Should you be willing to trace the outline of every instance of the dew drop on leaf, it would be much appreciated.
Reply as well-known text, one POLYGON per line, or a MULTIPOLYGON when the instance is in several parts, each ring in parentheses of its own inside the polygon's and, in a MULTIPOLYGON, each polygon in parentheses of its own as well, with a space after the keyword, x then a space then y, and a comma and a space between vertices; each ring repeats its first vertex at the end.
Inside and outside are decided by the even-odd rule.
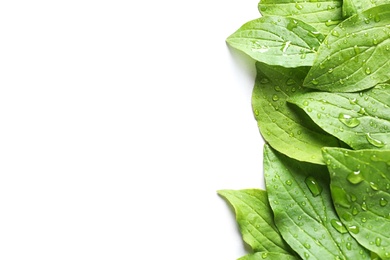
POLYGON ((343 207, 348 209, 351 208, 351 205, 345 190, 340 187, 336 186, 332 186, 332 196, 336 205, 343 207))
POLYGON ((372 137, 370 133, 366 133, 366 138, 368 142, 372 145, 376 147, 381 148, 385 146, 385 143, 372 137))
POLYGON ((378 247, 381 246, 381 242, 382 242, 381 238, 377 237, 375 240, 376 247, 377 245, 378 247))
POLYGON ((305 181, 306 184, 313 196, 315 197, 321 194, 321 193, 323 189, 319 184, 316 179, 310 176, 306 178, 305 181))
POLYGON ((349 226, 348 229, 351 233, 358 234, 359 232, 360 231, 358 226, 352 225, 353 226, 349 226))
POLYGON ((379 201, 380 206, 385 207, 388 203, 388 201, 384 198, 380 198, 380 203, 379 201))
POLYGON ((340 122, 347 126, 348 127, 352 128, 357 127, 360 123, 359 119, 358 119, 346 114, 340 113, 338 118, 340 122))
POLYGON ((331 222, 332 227, 336 229, 339 233, 343 234, 348 232, 348 231, 344 225, 343 226, 342 222, 336 219, 332 219, 331 222))
POLYGON ((361 170, 356 170, 358 171, 350 172, 352 173, 348 174, 347 179, 350 183, 355 184, 357 184, 363 181, 364 180, 362 175, 360 171, 361 170))

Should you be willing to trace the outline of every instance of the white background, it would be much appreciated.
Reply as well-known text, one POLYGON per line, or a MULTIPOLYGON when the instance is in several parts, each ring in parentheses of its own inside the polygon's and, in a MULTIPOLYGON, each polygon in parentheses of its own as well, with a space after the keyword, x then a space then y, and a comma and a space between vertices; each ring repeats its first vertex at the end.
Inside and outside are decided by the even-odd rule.
POLYGON ((256 0, 140 1, 106 1, 69 0, 65 1, 0 1, 0 259, 84 259, 235 259, 246 254, 232 211, 215 191, 222 189, 263 188, 262 167, 262 140, 253 117, 250 101, 255 73, 253 61, 226 45, 225 39, 244 23, 259 16, 256 0))

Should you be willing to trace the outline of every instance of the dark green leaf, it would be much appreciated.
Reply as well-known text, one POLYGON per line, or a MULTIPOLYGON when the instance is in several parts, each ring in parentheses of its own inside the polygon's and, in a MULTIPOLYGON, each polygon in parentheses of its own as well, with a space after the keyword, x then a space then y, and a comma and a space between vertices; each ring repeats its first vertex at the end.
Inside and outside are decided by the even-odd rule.
POLYGON ((288 67, 311 66, 316 55, 316 51, 324 37, 322 34, 317 33, 315 28, 301 21, 289 17, 265 16, 251 21, 245 24, 233 34, 227 38, 227 43, 233 47, 243 51, 254 59, 272 65, 278 65, 288 67))
POLYGON ((218 194, 225 198, 235 209, 236 219, 243 237, 243 240, 252 248, 254 252, 268 251, 278 253, 290 254, 291 250, 281 237, 277 229, 274 224, 272 212, 268 202, 266 192, 258 189, 248 189, 246 190, 222 190, 218 191, 218 194))
POLYGON ((271 207, 274 213, 275 223, 286 242, 304 259, 369 259, 369 253, 355 241, 347 231, 337 224, 341 223, 333 207, 329 189, 329 175, 325 166, 299 162, 287 157, 272 150, 269 146, 265 146, 264 155, 264 172, 267 190, 271 207))
POLYGON ((328 34, 332 28, 342 21, 342 0, 336 0, 312 1, 309 2, 305 0, 261 0, 258 6, 260 13, 264 16, 273 15, 291 17, 302 21, 314 27, 322 34, 328 34))
POLYGON ((287 105, 286 101, 289 97, 307 91, 302 88, 302 82, 307 72, 307 68, 296 68, 292 69, 267 65, 261 63, 257 63, 257 76, 252 98, 252 107, 261 133, 265 140, 275 149, 295 159, 320 164, 324 164, 321 152, 321 148, 325 146, 338 146, 338 140, 322 131, 318 126, 311 122, 310 118, 306 115, 298 108, 287 105))
POLYGON ((351 92, 358 91, 370 88, 380 83, 384 83, 390 79, 390 58, 390 29, 388 25, 390 24, 390 4, 375 7, 353 16, 336 26, 328 36, 318 50, 318 55, 304 83, 304 86, 325 91, 338 92, 351 92))
POLYGON ((336 148, 324 148, 323 154, 331 174, 331 190, 335 208, 343 223, 351 235, 355 237, 360 244, 379 255, 383 259, 390 259, 390 203, 390 162, 390 150, 364 150, 354 151, 336 148))
POLYGON ((307 93, 300 95, 294 95, 288 101, 297 105, 305 111, 311 118, 316 123, 327 132, 335 136, 347 144, 354 149, 390 149, 390 85, 389 84, 379 85, 367 91, 359 93, 338 93, 316 92, 307 93))

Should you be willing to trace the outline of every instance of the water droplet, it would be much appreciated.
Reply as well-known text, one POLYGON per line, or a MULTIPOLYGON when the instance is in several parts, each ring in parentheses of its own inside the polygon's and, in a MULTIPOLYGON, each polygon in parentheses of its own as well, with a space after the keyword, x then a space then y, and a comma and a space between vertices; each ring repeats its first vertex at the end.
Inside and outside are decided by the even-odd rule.
POLYGON ((274 89, 276 92, 280 92, 281 90, 282 89, 278 86, 275 86, 274 89))
POLYGON ((357 184, 363 181, 364 179, 360 171, 361 170, 356 170, 358 171, 350 172, 352 173, 348 174, 347 179, 350 183, 355 184, 357 184))
POLYGON ((292 181, 291 180, 287 180, 285 183, 289 186, 293 185, 292 184, 292 181))
POLYGON ((381 148, 385 146, 385 143, 372 137, 370 133, 366 133, 366 138, 369 143, 376 147, 381 148))
POLYGON ((274 101, 278 101, 279 99, 279 97, 275 94, 274 96, 273 94, 272 100, 274 101))
POLYGON ((336 25, 340 22, 336 21, 329 20, 325 22, 325 25, 328 27, 335 25, 336 25))
POLYGON ((295 80, 290 78, 290 79, 287 80, 286 85, 290 86, 296 84, 295 80))
POLYGON ((388 202, 385 198, 380 198, 380 203, 379 201, 380 205, 380 206, 384 207, 385 206, 389 203, 388 202))
POLYGON ((346 248, 349 250, 351 250, 352 246, 353 245, 349 242, 346 243, 346 248))
POLYGON ((373 190, 377 191, 379 189, 376 183, 372 182, 370 182, 370 186, 373 190))
POLYGON ((377 237, 375 240, 376 247, 377 245, 378 247, 381 246, 381 241, 382 243, 381 238, 377 237))
POLYGON ((349 231, 355 234, 358 234, 359 232, 359 227, 354 225, 350 226, 348 228, 349 231))
POLYGON ((345 190, 340 187, 336 186, 331 186, 332 196, 334 200, 335 204, 348 209, 351 208, 351 205, 345 190))
POLYGON ((331 34, 336 37, 339 37, 340 35, 338 31, 336 30, 332 30, 331 34))
POLYGON ((353 207, 352 214, 352 215, 356 216, 359 212, 357 208, 355 207, 353 207))
POLYGON ((301 10, 303 9, 303 5, 302 5, 298 3, 296 3, 295 6, 296 9, 301 10))
POLYGON ((306 259, 310 257, 310 255, 306 252, 305 251, 304 255, 306 259))
POLYGON ((305 53, 306 52, 302 53, 300 57, 301 59, 305 59, 307 54, 305 53))
POLYGON ((329 74, 333 73, 333 68, 330 68, 328 71, 329 74))
POLYGON ((318 85, 320 83, 315 79, 314 79, 310 82, 314 85, 318 85))
POLYGON ((366 223, 367 219, 364 217, 360 220, 364 223, 366 223))
POLYGON ((347 233, 348 231, 344 225, 343 226, 342 222, 336 219, 332 219, 331 222, 332 227, 336 229, 336 230, 342 234, 347 233))
POLYGON ((262 78, 260 81, 261 84, 265 84, 269 83, 269 79, 267 78, 262 78))
POLYGON ((360 120, 356 118, 346 114, 340 113, 338 118, 340 122, 347 126, 351 128, 357 127, 360 123, 360 120))
POLYGON ((355 98, 349 98, 349 103, 352 105, 356 105, 357 103, 357 99, 355 98))
POLYGON ((263 252, 265 253, 261 253, 263 254, 261 255, 263 259, 266 259, 268 257, 268 253, 267 252, 263 252))
POLYGON ((371 70, 368 66, 365 70, 365 72, 367 75, 371 74, 371 70))
POLYGON ((304 243, 304 247, 308 249, 312 248, 311 247, 310 244, 306 243, 304 243))
POLYGON ((363 201, 361 206, 362 210, 367 211, 367 205, 365 201, 363 201))
POLYGON ((373 40, 373 44, 376 45, 378 44, 378 41, 375 37, 373 40))
POLYGON ((313 196, 315 197, 321 194, 321 193, 323 189, 319 184, 316 179, 310 176, 306 178, 305 181, 306 184, 313 196))

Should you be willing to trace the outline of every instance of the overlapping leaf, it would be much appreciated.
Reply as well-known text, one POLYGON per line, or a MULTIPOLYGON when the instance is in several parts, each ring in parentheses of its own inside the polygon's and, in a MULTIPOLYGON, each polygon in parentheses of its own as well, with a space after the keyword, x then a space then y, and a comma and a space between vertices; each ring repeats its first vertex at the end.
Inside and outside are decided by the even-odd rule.
POLYGON ((340 221, 333 207, 329 189, 329 175, 325 166, 299 162, 287 157, 272 150, 269 146, 265 146, 264 153, 264 172, 267 190, 271 207, 274 213, 275 223, 286 242, 300 255, 302 259, 369 259, 369 253, 354 240, 350 234, 339 229, 337 225, 340 221))
POLYGON ((289 17, 271 16, 266 16, 251 21, 245 24, 234 33, 227 38, 227 43, 233 47, 243 51, 254 59, 272 65, 278 65, 286 67, 311 66, 315 58, 317 49, 324 38, 322 34, 318 33, 315 28, 301 21, 289 17))
POLYGON ((221 190, 217 192, 223 197, 234 207, 236 214, 236 219, 243 237, 243 240, 252 248, 254 252, 268 252, 288 254, 292 255, 293 254, 290 248, 281 237, 277 229, 274 224, 272 211, 269 205, 266 192, 258 189, 249 189, 245 190, 221 190))
POLYGON ((319 164, 323 164, 321 148, 325 146, 339 146, 338 140, 327 134, 312 122, 308 116, 303 113, 300 109, 293 106, 289 106, 286 101, 289 97, 306 91, 301 87, 303 79, 307 72, 307 68, 296 68, 292 69, 280 67, 270 66, 261 63, 257 63, 257 76, 252 97, 252 107, 261 133, 265 140, 275 149, 295 159, 319 164))
POLYGON ((331 191, 336 210, 342 221, 351 235, 355 237, 360 244, 379 255, 383 259, 390 259, 390 155, 390 150, 367 150, 353 151, 336 148, 326 148, 324 151, 324 156, 331 174, 331 191))
POLYGON ((356 14, 368 9, 379 5, 386 4, 390 3, 390 1, 388 0, 343 0, 343 4, 342 9, 343 13, 343 17, 349 17, 356 14))
POLYGON ((390 149, 390 84, 382 84, 362 93, 340 93, 312 92, 293 96, 288 100, 301 108, 310 116, 313 121, 326 131, 340 139, 354 149, 390 149))
POLYGON ((305 87, 334 92, 354 92, 370 88, 380 83, 384 83, 390 79, 390 59, 386 58, 390 56, 390 4, 375 7, 353 16, 341 23, 332 30, 318 50, 318 55, 304 83, 305 87))
POLYGON ((309 1, 303 0, 261 0, 259 3, 258 8, 262 16, 272 15, 289 17, 300 20, 314 27, 321 33, 325 35, 336 25, 343 20, 342 17, 342 0, 309 1))

